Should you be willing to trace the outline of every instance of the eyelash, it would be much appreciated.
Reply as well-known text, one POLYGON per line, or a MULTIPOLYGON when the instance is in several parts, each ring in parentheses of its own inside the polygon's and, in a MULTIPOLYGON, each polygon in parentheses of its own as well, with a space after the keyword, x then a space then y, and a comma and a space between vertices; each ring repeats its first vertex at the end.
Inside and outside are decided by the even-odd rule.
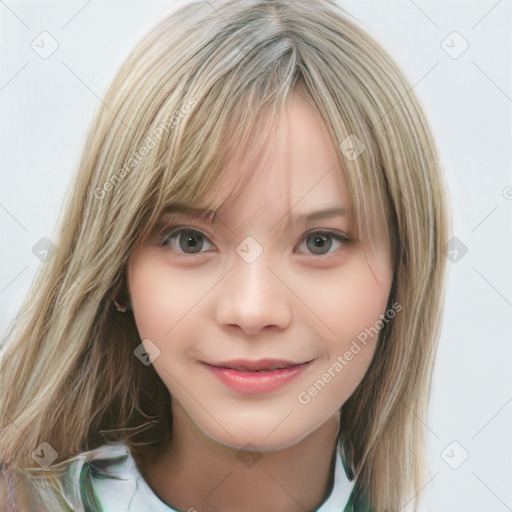
MULTIPOLYGON (((208 236, 198 229, 189 227, 179 227, 177 228, 172 228, 164 232, 160 237, 158 241, 158 244, 164 247, 169 245, 169 240, 178 239, 180 234, 184 232, 190 232, 197 235, 197 237, 204 237, 205 240, 212 245, 214 245, 210 240, 208 236)), ((329 230, 316 229, 305 233, 301 239, 299 244, 306 243, 307 237, 316 234, 323 235, 327 237, 330 237, 342 245, 346 245, 352 241, 352 239, 346 235, 338 232, 329 230)), ((200 255, 209 251, 201 251, 197 253, 185 253, 172 249, 181 256, 191 258, 200 257, 200 255)), ((325 254, 318 254, 310 253, 307 255, 328 258, 336 249, 325 254)))

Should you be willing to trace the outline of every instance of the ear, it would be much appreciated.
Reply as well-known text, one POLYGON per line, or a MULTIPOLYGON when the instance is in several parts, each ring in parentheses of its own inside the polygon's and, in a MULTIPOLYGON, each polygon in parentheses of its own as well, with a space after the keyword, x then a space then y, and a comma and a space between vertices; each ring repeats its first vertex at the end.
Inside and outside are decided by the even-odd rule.
POLYGON ((122 274, 114 288, 111 295, 111 301, 119 312, 124 312, 131 308, 131 301, 129 293, 126 275, 126 271, 123 271, 122 274))

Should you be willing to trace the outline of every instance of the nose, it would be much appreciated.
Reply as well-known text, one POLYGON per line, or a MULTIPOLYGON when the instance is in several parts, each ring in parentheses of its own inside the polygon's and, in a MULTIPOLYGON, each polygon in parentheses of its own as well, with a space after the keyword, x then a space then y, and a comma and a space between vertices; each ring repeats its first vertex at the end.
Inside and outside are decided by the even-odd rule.
POLYGON ((277 276, 277 272, 269 268, 264 259, 261 257, 249 264, 240 258, 235 262, 234 267, 223 282, 221 293, 217 303, 216 318, 219 325, 231 328, 238 328, 248 335, 255 335, 270 329, 285 329, 292 323, 292 315, 290 291, 277 276))

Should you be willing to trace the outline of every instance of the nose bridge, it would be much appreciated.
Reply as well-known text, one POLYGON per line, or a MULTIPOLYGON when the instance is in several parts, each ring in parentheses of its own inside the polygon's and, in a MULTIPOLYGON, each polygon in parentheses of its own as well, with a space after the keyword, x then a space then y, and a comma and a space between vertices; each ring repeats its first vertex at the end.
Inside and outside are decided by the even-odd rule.
POLYGON ((253 260, 247 260, 242 256, 236 257, 233 273, 235 288, 235 292, 240 298, 250 302, 256 303, 265 297, 275 285, 275 279, 268 267, 268 258, 263 253, 253 260))

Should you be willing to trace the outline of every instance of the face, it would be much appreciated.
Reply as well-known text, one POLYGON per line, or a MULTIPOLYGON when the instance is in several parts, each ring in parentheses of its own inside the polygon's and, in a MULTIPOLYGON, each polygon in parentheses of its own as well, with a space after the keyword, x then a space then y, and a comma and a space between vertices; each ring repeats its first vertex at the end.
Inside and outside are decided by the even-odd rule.
MULTIPOLYGON (((298 92, 294 92, 291 107, 273 153, 253 170, 239 193, 223 204, 212 221, 193 218, 180 211, 163 218, 155 232, 131 254, 128 270, 129 292, 137 328, 156 371, 171 393, 173 415, 185 415, 206 437, 237 449, 250 442, 263 451, 281 449, 299 442, 335 415, 363 378, 373 356, 392 281, 389 241, 376 239, 373 252, 353 235, 351 203, 334 148, 320 117, 298 92), (287 229, 280 229, 288 219, 287 229)), ((240 179, 241 169, 227 167, 224 174, 228 181, 240 179)), ((211 190, 212 201, 222 190, 211 190)))

